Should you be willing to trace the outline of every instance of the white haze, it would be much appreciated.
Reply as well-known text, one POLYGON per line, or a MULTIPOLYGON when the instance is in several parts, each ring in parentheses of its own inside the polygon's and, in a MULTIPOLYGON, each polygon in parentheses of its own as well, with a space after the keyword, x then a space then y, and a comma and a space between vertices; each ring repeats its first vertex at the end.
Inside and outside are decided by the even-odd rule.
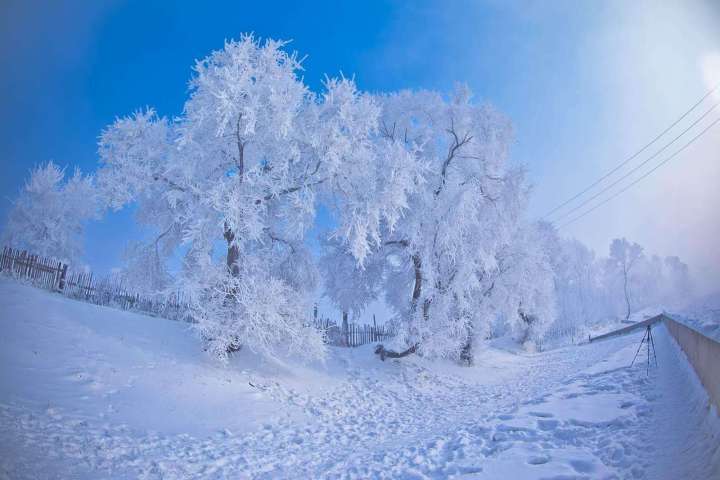
MULTIPOLYGON (((403 72, 416 72, 433 88, 448 89, 452 81, 467 81, 473 90, 510 115, 516 128, 515 160, 527 166, 535 186, 531 210, 539 218, 627 158, 675 120, 720 79, 720 5, 715 2, 687 1, 653 2, 612 2, 594 3, 558 2, 527 2, 510 6, 495 1, 471 4, 438 2, 406 11, 386 35, 385 46, 367 63, 387 78, 401 80, 403 72), (430 25, 422 35, 411 35, 418 23, 430 25), (420 55, 405 55, 407 51, 424 53, 420 55)), ((716 126, 691 147, 627 192, 562 231, 576 237, 604 256, 612 238, 625 236, 661 255, 678 255, 689 263, 701 293, 716 290, 720 280, 720 253, 715 246, 720 235, 720 216, 716 211, 720 201, 720 127, 716 126)), ((708 124, 720 114, 715 110, 698 128, 708 124)), ((698 110, 698 115, 712 104, 708 100, 698 110)))

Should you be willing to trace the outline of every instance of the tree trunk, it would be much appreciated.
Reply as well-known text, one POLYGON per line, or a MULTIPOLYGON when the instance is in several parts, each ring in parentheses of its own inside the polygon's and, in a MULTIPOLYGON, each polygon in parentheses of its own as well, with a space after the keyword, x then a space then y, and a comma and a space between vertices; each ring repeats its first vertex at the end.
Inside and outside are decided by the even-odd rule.
POLYGON ((626 301, 627 309, 626 317, 625 322, 629 321, 629 317, 631 312, 631 308, 630 304, 628 288, 628 273, 626 268, 624 267, 623 271, 624 273, 624 292, 626 301))
POLYGON ((411 303, 411 312, 415 312, 417 308, 417 304, 420 298, 422 291, 422 285, 423 281, 422 274, 422 261, 419 254, 414 254, 412 257, 415 275, 415 279, 411 303))
MULTIPOLYGON (((233 243, 235 236, 233 231, 225 224, 224 237, 228 245, 226 257, 226 262, 228 270, 233 277, 236 278, 240 276, 239 262, 239 247, 233 243)), ((238 339, 234 339, 227 347, 227 354, 238 352, 242 349, 242 345, 238 339)), ((225 303, 234 302, 233 294, 235 293, 234 289, 227 292, 225 303)))
MULTIPOLYGON (((411 303, 411 313, 414 317, 416 310, 417 312, 418 303, 422 295, 423 280, 422 267, 422 261, 419 254, 414 254, 412 258, 414 269, 415 279, 411 303)), ((431 301, 428 297, 423 301, 422 312, 423 319, 427 321, 429 314, 429 310, 431 301)))
POLYGON ((461 363, 467 366, 472 366, 474 363, 474 355, 472 347, 473 339, 473 330, 471 325, 467 325, 467 338, 465 343, 461 351, 460 355, 460 359, 461 363))
MULTIPOLYGON (((411 302, 411 316, 414 318, 418 303, 421 297, 423 280, 422 271, 422 261, 419 254, 413 254, 412 257, 415 275, 415 280, 411 302)), ((375 354, 379 355, 383 362, 386 358, 401 358, 407 356, 416 352, 419 343, 416 343, 407 349, 401 352, 385 349, 382 344, 378 345, 375 350, 375 354)), ((430 303, 427 298, 423 303, 423 317, 427 318, 430 303)))
MULTIPOLYGON (((223 236, 227 243, 226 264, 228 271, 234 279, 240 277, 240 249, 236 239, 236 234, 226 220, 224 226, 223 236)), ((238 156, 236 160, 237 174, 238 183, 242 184, 244 179, 244 149, 245 143, 241 135, 240 130, 242 115, 241 113, 238 117, 236 125, 236 133, 238 156)), ((236 288, 232 287, 227 292, 225 300, 225 305, 233 309, 236 308, 235 302, 238 300, 234 297, 237 293, 236 288)), ((227 353, 233 353, 242 350, 242 344, 238 338, 234 338, 227 348, 227 353)))
POLYGON ((346 311, 342 311, 342 334, 344 343, 346 347, 350 347, 349 336, 349 331, 348 316, 346 311))
POLYGON ((520 307, 518 310, 518 314, 525 324, 526 326, 523 336, 520 340, 520 343, 523 344, 530 338, 530 329, 532 325, 533 321, 533 316, 526 314, 520 307))
MULTIPOLYGON (((410 315, 414 318, 417 311, 418 304, 422 295, 422 286, 423 282, 422 269, 422 260, 419 253, 415 253, 412 257, 413 267, 415 271, 415 283, 413 287, 413 292, 410 304, 410 315)), ((416 352, 419 345, 420 344, 416 343, 406 350, 399 352, 392 350, 388 350, 381 344, 375 347, 375 354, 380 355, 380 359, 384 362, 386 358, 400 358, 405 357, 416 352)), ((422 305, 423 313, 423 318, 427 320, 430 309, 430 300, 426 298, 422 305)))
MULTIPOLYGON (((226 257, 226 263, 229 271, 233 277, 239 277, 240 273, 239 264, 239 255, 240 257, 239 246, 234 242, 236 235, 226 222, 224 226, 224 237, 228 245, 226 257)), ((242 184, 244 180, 244 152, 245 142, 241 135, 241 128, 242 114, 239 114, 236 124, 236 139, 238 154, 236 162, 238 183, 242 184)))
POLYGON ((416 352, 418 345, 416 344, 410 347, 406 350, 401 352, 396 352, 392 350, 386 350, 382 344, 379 344, 375 350, 375 354, 380 355, 381 360, 383 361, 387 358, 401 358, 409 355, 416 352))
POLYGON ((240 272, 239 267, 239 247, 234 243, 235 235, 233 231, 226 224, 224 232, 224 237, 228 245, 226 257, 226 262, 228 270, 233 277, 238 277, 240 272))

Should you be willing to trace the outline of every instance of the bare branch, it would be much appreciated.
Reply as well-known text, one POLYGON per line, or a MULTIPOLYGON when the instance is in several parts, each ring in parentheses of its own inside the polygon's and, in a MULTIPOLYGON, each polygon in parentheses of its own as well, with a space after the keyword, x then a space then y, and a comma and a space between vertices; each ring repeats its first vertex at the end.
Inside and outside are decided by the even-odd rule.
POLYGON ((416 352, 418 344, 413 345, 404 351, 400 352, 396 352, 392 350, 385 349, 383 345, 379 344, 375 350, 375 354, 379 355, 383 362, 386 358, 401 358, 409 355, 416 352))
POLYGON ((238 151, 238 156, 237 163, 239 182, 243 183, 245 165, 244 162, 244 150, 246 142, 242 137, 240 133, 240 126, 242 118, 242 113, 239 113, 236 125, 236 132, 235 132, 238 151))
POLYGON ((273 242, 276 242, 284 244, 288 246, 293 254, 296 252, 295 247, 290 241, 282 238, 273 233, 269 228, 266 228, 265 230, 269 237, 273 242))
POLYGON ((170 227, 159 235, 155 240, 154 243, 156 256, 159 260, 159 254, 158 245, 160 240, 165 236, 172 230, 174 225, 170 225, 170 227))
POLYGON ((449 148, 448 153, 441 167, 441 183, 435 191, 436 196, 440 194, 445 185, 446 181, 447 171, 452 161, 456 156, 459 149, 460 149, 465 145, 472 141, 473 137, 469 133, 465 133, 462 138, 459 137, 455 129, 454 123, 454 119, 451 118, 451 128, 446 131, 454 138, 449 148))
POLYGON ((403 239, 404 240, 392 240, 384 242, 384 245, 392 246, 394 245, 401 246, 405 248, 409 247, 409 243, 408 241, 403 239))
POLYGON ((314 182, 299 185, 285 189, 278 192, 265 195, 262 199, 256 199, 254 204, 259 205, 264 201, 268 201, 274 198, 296 192, 300 190, 321 184, 328 180, 328 177, 314 182))
POLYGON ((392 131, 388 128, 384 120, 381 120, 381 124, 379 129, 381 136, 389 140, 394 141, 395 141, 396 122, 393 122, 392 131))
POLYGON ((163 181, 171 187, 171 189, 177 190, 183 192, 187 192, 187 189, 184 187, 182 187, 166 177, 162 175, 158 174, 154 174, 153 176, 153 180, 156 181, 163 181))

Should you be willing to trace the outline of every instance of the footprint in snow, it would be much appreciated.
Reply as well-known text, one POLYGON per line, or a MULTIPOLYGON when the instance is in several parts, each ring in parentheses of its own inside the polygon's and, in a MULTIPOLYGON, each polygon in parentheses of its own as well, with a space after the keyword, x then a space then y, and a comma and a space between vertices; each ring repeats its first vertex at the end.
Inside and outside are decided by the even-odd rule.
POLYGON ((538 428, 541 430, 546 431, 554 430, 558 427, 559 423, 557 420, 548 420, 542 419, 537 421, 538 428))
POLYGON ((546 418, 550 418, 554 416, 552 413, 543 412, 531 411, 530 410, 529 415, 537 417, 546 418))
POLYGON ((538 405, 546 402, 546 400, 549 395, 545 395, 528 400, 527 400, 521 403, 523 405, 538 405))
POLYGON ((579 473, 590 473, 595 470, 594 464, 590 462, 585 460, 571 460, 569 463, 572 468, 579 473))
POLYGON ((479 473, 483 471, 482 467, 478 466, 463 466, 457 468, 457 473, 462 475, 475 474, 479 473))
POLYGON ((492 440, 496 442, 500 442, 508 440, 508 436, 506 433, 502 432, 495 432, 492 437, 492 440))
POLYGON ((528 459, 527 463, 533 465, 541 465, 546 463, 550 461, 550 457, 548 456, 543 455, 541 456, 534 456, 528 459))

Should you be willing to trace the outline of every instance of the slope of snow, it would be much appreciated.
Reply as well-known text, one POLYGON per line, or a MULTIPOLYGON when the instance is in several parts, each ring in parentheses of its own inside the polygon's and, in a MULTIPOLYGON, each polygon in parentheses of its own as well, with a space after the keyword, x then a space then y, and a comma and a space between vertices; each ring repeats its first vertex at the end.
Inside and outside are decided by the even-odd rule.
POLYGON ((720 291, 697 299, 680 311, 673 314, 673 318, 683 322, 705 334, 705 335, 720 342, 720 291))
MULTIPOLYGON (((0 382, 3 403, 20 403, 36 409, 48 409, 138 428, 168 433, 206 434, 219 429, 243 430, 257 426, 257 422, 275 411, 276 405, 249 385, 251 377, 240 369, 221 368, 202 352, 196 339, 184 324, 78 302, 2 279, 0 285, 3 301, 0 362, 3 366, 0 382)), ((293 384, 293 372, 274 369, 266 365, 258 365, 257 372, 265 368, 289 384, 293 384)))
POLYGON ((187 325, 80 303, 4 280, 0 281, 0 478, 547 478, 716 478, 720 473, 720 425, 698 381, 663 328, 655 329, 659 367, 647 367, 642 351, 640 363, 628 369, 642 334, 535 354, 522 354, 491 347, 479 352, 475 368, 411 358, 383 363, 374 358, 371 346, 354 349, 333 349, 326 364, 302 366, 293 361, 268 363, 245 351, 224 368, 205 356, 187 325))

